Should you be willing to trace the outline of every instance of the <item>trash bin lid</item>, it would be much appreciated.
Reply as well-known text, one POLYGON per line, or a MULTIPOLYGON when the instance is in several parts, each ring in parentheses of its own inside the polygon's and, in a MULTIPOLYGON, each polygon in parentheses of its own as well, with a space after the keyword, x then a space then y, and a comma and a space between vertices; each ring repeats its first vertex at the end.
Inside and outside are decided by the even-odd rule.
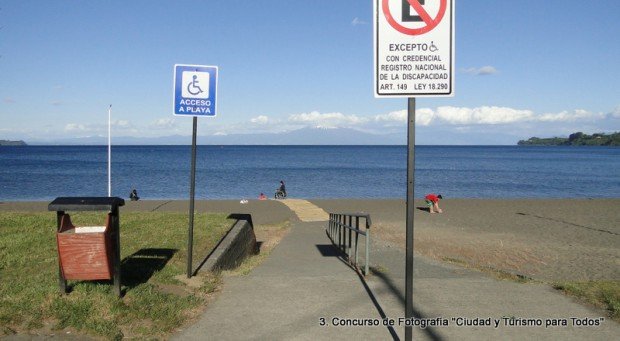
POLYGON ((58 197, 48 205, 48 210, 51 211, 115 211, 119 206, 123 206, 125 203, 124 199, 117 197, 58 197))

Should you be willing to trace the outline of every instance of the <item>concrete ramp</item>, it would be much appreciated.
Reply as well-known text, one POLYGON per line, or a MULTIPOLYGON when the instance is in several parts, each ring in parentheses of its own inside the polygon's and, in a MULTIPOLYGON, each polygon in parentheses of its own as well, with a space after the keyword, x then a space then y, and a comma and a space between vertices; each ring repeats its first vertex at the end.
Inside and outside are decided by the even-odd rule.
POLYGON ((329 220, 329 214, 319 207, 313 204, 306 200, 300 199, 286 199, 280 201, 292 210, 302 222, 310 222, 325 221, 329 220))

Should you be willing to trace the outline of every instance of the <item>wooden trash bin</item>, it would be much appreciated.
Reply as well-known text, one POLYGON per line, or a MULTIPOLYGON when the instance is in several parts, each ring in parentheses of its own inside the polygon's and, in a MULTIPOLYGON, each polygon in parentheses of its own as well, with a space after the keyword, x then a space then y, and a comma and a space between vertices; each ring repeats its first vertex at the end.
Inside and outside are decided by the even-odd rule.
POLYGON ((66 280, 109 280, 113 279, 113 270, 112 268, 114 248, 110 224, 111 220, 110 214, 108 214, 105 226, 99 226, 77 227, 72 224, 69 214, 65 213, 61 218, 61 224, 60 228, 57 232, 57 247, 59 259, 60 270, 66 280))
POLYGON ((56 234, 59 265, 59 285, 62 293, 67 293, 67 280, 113 280, 116 294, 121 297, 120 258, 120 239, 118 206, 124 206, 124 199, 115 197, 59 197, 49 204, 48 210, 57 212, 57 230, 56 234), (69 215, 64 211, 108 211, 104 226, 74 226, 69 215))

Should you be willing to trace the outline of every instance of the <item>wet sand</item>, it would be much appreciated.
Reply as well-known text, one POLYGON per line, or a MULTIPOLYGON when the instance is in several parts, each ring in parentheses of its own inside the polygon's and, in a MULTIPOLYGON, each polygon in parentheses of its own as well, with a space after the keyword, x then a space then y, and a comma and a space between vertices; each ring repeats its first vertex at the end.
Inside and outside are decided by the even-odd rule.
MULTIPOLYGON (((620 280, 620 199, 500 200, 470 199, 449 199, 441 201, 444 214, 428 214, 422 200, 416 202, 414 230, 415 238, 414 248, 416 253, 432 258, 466 263, 478 267, 490 267, 546 281, 620 280)), ((329 212, 366 212, 372 216, 372 234, 377 242, 403 249, 405 244, 405 202, 401 200, 308 200, 329 212)), ((251 213, 255 224, 276 224, 289 219, 295 220, 296 216, 281 202, 273 200, 262 201, 251 200, 245 205, 236 200, 196 201, 195 212, 251 213)), ((127 202, 120 212, 127 211, 164 211, 189 212, 189 201, 147 201, 127 202)), ((47 211, 48 202, 0 202, 0 211, 47 211)))

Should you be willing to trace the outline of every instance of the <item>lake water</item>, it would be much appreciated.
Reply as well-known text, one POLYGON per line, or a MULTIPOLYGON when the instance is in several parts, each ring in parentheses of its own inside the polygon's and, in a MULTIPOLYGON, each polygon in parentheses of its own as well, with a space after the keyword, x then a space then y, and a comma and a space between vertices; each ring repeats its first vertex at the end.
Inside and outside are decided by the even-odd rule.
MULTIPOLYGON (((406 146, 198 146, 196 189, 196 199, 253 199, 261 192, 271 197, 282 178, 286 183, 290 198, 406 198, 406 146)), ((446 198, 601 198, 620 197, 620 148, 590 147, 459 146, 416 146, 415 192, 418 198, 429 192, 440 193, 446 198)), ((107 146, 28 146, 24 147, 0 147, 0 201, 49 200, 59 196, 107 196, 107 146)), ((112 195, 127 198, 132 187, 136 187, 142 199, 188 199, 191 146, 112 146, 112 195)))

